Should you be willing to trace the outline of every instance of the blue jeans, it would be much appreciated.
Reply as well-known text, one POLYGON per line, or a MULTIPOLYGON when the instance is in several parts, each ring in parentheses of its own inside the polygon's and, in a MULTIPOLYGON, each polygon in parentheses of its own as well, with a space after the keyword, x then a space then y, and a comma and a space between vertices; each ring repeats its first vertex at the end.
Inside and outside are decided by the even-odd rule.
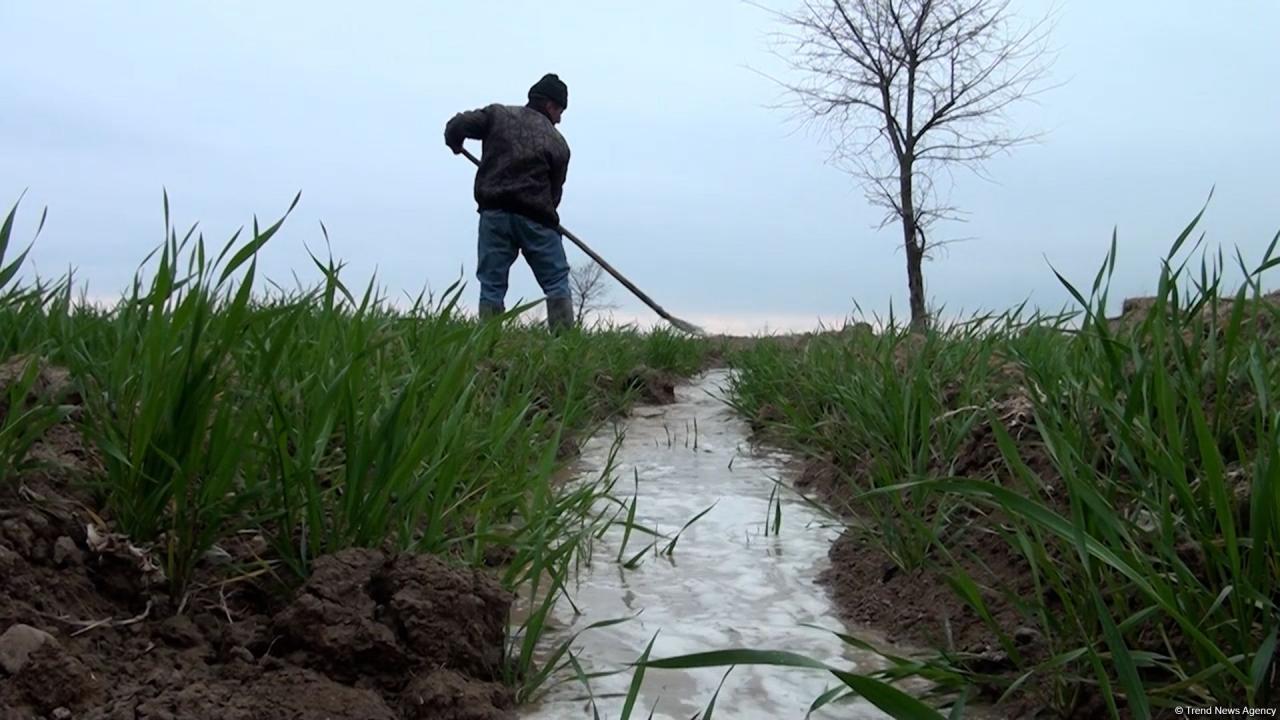
POLYGON ((523 254, 546 298, 571 298, 569 278, 570 271, 560 234, 553 229, 517 214, 500 210, 482 210, 479 224, 477 277, 481 285, 480 303, 502 310, 508 286, 509 271, 519 252, 523 254))

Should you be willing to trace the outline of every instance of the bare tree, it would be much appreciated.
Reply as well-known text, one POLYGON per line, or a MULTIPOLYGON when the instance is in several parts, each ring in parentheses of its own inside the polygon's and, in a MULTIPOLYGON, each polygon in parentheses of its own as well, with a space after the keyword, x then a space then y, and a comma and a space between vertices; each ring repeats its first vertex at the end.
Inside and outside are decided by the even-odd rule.
POLYGON ((618 307, 607 300, 609 289, 604 280, 603 268, 595 262, 585 264, 576 266, 571 269, 570 282, 574 305, 576 326, 583 327, 591 314, 618 307))
POLYGON ((786 28, 774 37, 785 50, 779 53, 799 79, 782 81, 801 120, 819 123, 834 142, 833 160, 863 181, 869 201, 887 210, 881 228, 896 221, 901 222, 913 326, 928 324, 921 261, 943 244, 925 234, 937 220, 957 218, 957 211, 935 190, 940 174, 962 166, 981 174, 983 161, 1035 138, 1033 134, 1008 128, 1007 110, 1017 102, 1045 89, 1049 17, 1019 25, 1007 0, 807 0, 798 11, 774 13, 786 28))

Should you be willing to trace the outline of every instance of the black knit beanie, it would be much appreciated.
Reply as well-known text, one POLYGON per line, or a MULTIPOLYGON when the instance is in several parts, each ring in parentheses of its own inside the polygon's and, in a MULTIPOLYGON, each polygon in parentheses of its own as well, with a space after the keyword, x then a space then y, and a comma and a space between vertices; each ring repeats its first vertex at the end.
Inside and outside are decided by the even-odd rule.
POLYGON ((553 101, 563 109, 567 109, 568 101, 568 92, 566 84, 555 74, 546 74, 529 89, 528 97, 532 103, 538 97, 553 101))

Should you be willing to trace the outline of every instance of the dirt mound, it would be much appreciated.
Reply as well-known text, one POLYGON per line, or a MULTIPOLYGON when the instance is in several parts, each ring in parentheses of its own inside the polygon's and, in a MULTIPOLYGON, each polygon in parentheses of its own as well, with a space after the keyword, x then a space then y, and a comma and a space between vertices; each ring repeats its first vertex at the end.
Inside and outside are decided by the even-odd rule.
POLYGON ((317 560, 311 577, 287 607, 273 619, 273 632, 286 644, 282 650, 293 663, 322 670, 352 680, 370 671, 381 673, 386 666, 397 667, 404 665, 407 659, 391 626, 378 620, 379 604, 370 594, 375 575, 381 573, 387 562, 386 556, 378 551, 353 549, 317 560))
POLYGON ((34 372, 34 378, 26 397, 28 403, 34 402, 38 399, 45 399, 70 405, 79 405, 81 401, 80 393, 67 370, 50 364, 42 358, 32 355, 15 355, 0 364, 0 417, 7 413, 9 401, 9 391, 12 385, 22 381, 29 370, 34 372))
MULTIPOLYGON (((998 641, 982 619, 951 589, 943 572, 935 568, 921 568, 905 572, 899 570, 891 558, 850 531, 846 531, 833 545, 829 553, 832 565, 819 579, 829 586, 843 616, 855 623, 872 626, 885 632, 889 641, 922 644, 986 657, 995 667, 982 668, 987 672, 998 671, 1004 662, 998 641)), ((999 592, 1031 585, 1022 558, 1009 554, 1005 545, 976 538, 964 544, 964 552, 978 552, 983 564, 965 562, 966 570, 984 589, 984 600, 1002 626, 1021 643, 1030 644, 1036 640, 1034 633, 1017 629, 1018 614, 999 592)))
MULTIPOLYGON (((940 458, 934 460, 934 469, 944 475, 984 478, 993 478, 1004 473, 1004 458, 992 426, 984 419, 974 424, 947 468, 946 459, 940 458)), ((1026 461, 1033 455, 1042 454, 1035 420, 1033 403, 1023 390, 990 403, 987 409, 998 417, 1001 424, 1019 449, 1019 454, 1026 461)))
MULTIPOLYGON (((512 692, 499 682, 505 624, 512 597, 483 572, 451 566, 435 556, 390 555, 370 550, 351 550, 316 560, 314 575, 297 592, 283 594, 271 575, 246 576, 237 561, 248 561, 265 548, 258 537, 232 538, 225 546, 234 562, 202 568, 189 598, 169 598, 155 578, 149 555, 115 532, 84 482, 99 475, 102 465, 79 433, 74 415, 44 434, 30 454, 45 463, 0 485, 0 720, 73 717, 94 720, 392 720, 404 719, 493 720, 511 716, 512 692)), ((54 368, 40 368, 39 395, 79 402, 68 376, 54 368)), ((7 372, 21 374, 27 363, 10 360, 7 372)))
MULTIPOLYGON (((1276 326, 1276 312, 1280 310, 1280 289, 1257 298, 1246 298, 1242 322, 1247 332, 1263 335, 1270 335, 1276 326)), ((1120 316, 1108 319, 1108 323, 1113 330, 1129 330, 1137 328, 1145 321, 1157 304, 1158 298, 1153 296, 1126 298, 1122 304, 1120 316)), ((1198 312, 1197 319, 1203 321, 1211 319, 1220 325, 1225 325, 1229 320, 1235 308, 1234 297, 1220 295, 1215 306, 1212 301, 1205 303, 1198 312)))
POLYGON ((750 425, 754 431, 758 432, 775 424, 784 422, 787 418, 785 412, 775 405, 771 403, 765 403, 759 407, 754 417, 750 419, 750 425))
MULTIPOLYGON (((0 600, 0 621, 5 629, 21 622, 53 637, 27 656, 17 671, 0 670, 0 707, 15 708, 13 717, 34 718, 65 708, 84 718, 191 718, 263 720, 316 718, 506 718, 512 704, 510 691, 498 683, 505 620, 511 598, 496 582, 473 570, 450 567, 434 556, 389 555, 369 550, 351 550, 317 560, 315 574, 279 612, 271 613, 269 604, 237 597, 222 614, 196 610, 195 617, 168 614, 163 596, 127 598, 118 588, 144 586, 137 577, 110 581, 101 574, 139 574, 140 568, 117 564, 100 569, 91 547, 75 544, 80 562, 40 550, 44 537, 69 530, 57 517, 36 521, 30 510, 8 520, 0 545, 0 573, 6 578, 6 593, 0 600)), ((59 535, 60 545, 67 546, 70 535, 59 535)), ((10 495, 0 507, 9 512, 10 495)))
POLYGON ((827 507, 842 517, 850 518, 857 516, 853 506, 853 498, 857 492, 847 473, 829 456, 808 458, 801 465, 794 481, 794 488, 808 494, 815 495, 823 501, 827 507))
POLYGON ((758 408, 755 414, 747 419, 751 432, 750 438, 753 443, 786 445, 787 441, 785 429, 785 424, 788 418, 785 412, 775 404, 765 403, 758 408))
POLYGON ((377 677, 393 682, 403 677, 406 668, 451 668, 482 680, 495 680, 500 672, 505 621, 512 597, 494 581, 472 570, 452 567, 431 555, 386 555, 378 550, 352 549, 319 559, 310 578, 287 607, 274 618, 273 627, 284 651, 292 663, 320 670, 343 680, 377 677))
POLYGON ((155 671, 143 686, 133 685, 124 693, 113 693, 113 698, 81 716, 90 720, 299 720, 397 720, 402 716, 390 708, 378 692, 341 685, 317 673, 299 668, 284 668, 266 671, 245 662, 236 662, 202 670, 183 665, 172 672, 155 671))
POLYGON ((630 372, 625 381, 626 389, 638 391, 642 402, 659 405, 672 404, 676 402, 675 390, 676 378, 670 374, 644 366, 639 366, 630 372))
POLYGON ((511 716, 504 708, 510 707, 509 691, 497 683, 480 683, 449 670, 439 670, 413 679, 402 694, 400 704, 403 718, 407 720, 502 720, 511 716))

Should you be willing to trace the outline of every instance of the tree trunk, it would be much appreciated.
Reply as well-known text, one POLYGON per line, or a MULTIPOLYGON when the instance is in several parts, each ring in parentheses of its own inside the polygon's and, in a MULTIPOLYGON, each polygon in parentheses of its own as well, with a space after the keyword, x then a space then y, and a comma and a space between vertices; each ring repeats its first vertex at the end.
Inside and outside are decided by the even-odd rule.
POLYGON ((904 247, 906 258, 912 329, 923 330, 928 327, 929 321, 926 308, 922 270, 922 263, 924 252, 920 239, 914 210, 911 160, 906 160, 901 165, 900 182, 901 218, 904 237, 904 247))
POLYGON ((925 301, 922 271, 923 251, 916 236, 917 230, 914 220, 908 218, 903 218, 910 306, 912 327, 916 329, 926 329, 929 323, 925 301))

